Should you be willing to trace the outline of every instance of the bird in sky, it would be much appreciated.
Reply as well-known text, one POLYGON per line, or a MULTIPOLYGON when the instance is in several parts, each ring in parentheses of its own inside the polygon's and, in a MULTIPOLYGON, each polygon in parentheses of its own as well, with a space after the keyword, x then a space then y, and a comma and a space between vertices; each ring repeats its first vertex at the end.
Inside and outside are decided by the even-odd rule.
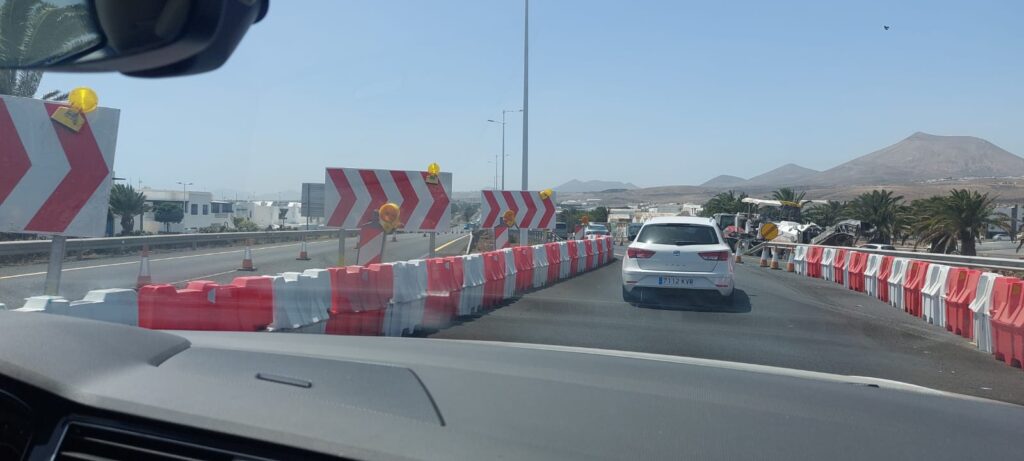
POLYGON ((890 28, 891 27, 887 25, 883 25, 884 30, 889 30, 890 28))

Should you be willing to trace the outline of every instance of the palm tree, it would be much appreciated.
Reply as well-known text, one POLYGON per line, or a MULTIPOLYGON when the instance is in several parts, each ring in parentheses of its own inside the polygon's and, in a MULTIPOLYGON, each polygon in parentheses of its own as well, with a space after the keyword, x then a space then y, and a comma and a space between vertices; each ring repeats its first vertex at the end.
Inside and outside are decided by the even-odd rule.
POLYGON ((703 213, 708 216, 718 213, 736 213, 741 212, 748 206, 741 201, 748 195, 741 192, 738 196, 734 190, 728 190, 730 191, 719 193, 706 202, 703 207, 703 213))
POLYGON ((957 237, 950 238, 944 234, 938 234, 934 235, 929 238, 923 238, 923 232, 926 226, 925 224, 935 213, 935 208, 943 206, 940 202, 944 201, 946 197, 937 195, 922 199, 916 199, 911 202, 909 208, 910 212, 908 218, 911 223, 911 233, 918 237, 914 246, 915 249, 922 245, 928 245, 928 252, 947 254, 954 253, 957 249, 957 237))
POLYGON ((109 201, 109 209, 114 214, 120 216, 120 222, 122 230, 122 234, 130 234, 134 229, 134 219, 135 215, 142 214, 145 210, 145 195, 141 192, 135 190, 131 185, 119 184, 115 184, 111 190, 109 201))
POLYGON ((772 191, 772 199, 782 202, 789 202, 796 203, 798 208, 803 201, 806 193, 802 191, 798 193, 790 187, 783 187, 772 191))
POLYGON ((810 221, 823 227, 831 226, 843 218, 847 212, 847 202, 843 202, 830 200, 823 204, 816 204, 816 206, 810 207, 805 213, 806 218, 810 221))
POLYGON ((894 196, 892 191, 882 189, 863 193, 848 203, 849 214, 851 218, 872 224, 877 229, 870 243, 877 243, 890 244, 894 237, 898 237, 904 234, 907 227, 907 219, 908 209, 903 203, 903 196, 894 196))
MULTIPOLYGON (((62 56, 87 49, 100 39, 96 34, 87 29, 93 21, 84 2, 60 6, 36 0, 8 0, 0 3, 0 31, 0 62, 12 66, 35 63, 48 56, 62 56)), ((0 69, 0 94, 27 97, 32 97, 36 94, 42 75, 42 71, 32 70, 0 69)), ((50 97, 60 101, 61 92, 50 92, 50 97)))
POLYGON ((914 230, 919 236, 920 240, 942 248, 947 248, 952 244, 958 243, 961 255, 976 256, 976 244, 987 231, 990 226, 994 226, 1009 230, 1009 217, 996 211, 995 197, 964 189, 954 189, 947 195, 921 202, 922 218, 916 225, 914 230))

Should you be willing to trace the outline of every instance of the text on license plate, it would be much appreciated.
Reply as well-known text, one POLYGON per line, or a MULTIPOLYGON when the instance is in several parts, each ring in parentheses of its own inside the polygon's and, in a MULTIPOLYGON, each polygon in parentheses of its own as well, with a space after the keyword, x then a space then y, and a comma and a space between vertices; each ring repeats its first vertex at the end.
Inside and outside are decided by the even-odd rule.
POLYGON ((687 277, 661 276, 658 279, 658 284, 662 286, 690 286, 694 284, 694 279, 687 277))

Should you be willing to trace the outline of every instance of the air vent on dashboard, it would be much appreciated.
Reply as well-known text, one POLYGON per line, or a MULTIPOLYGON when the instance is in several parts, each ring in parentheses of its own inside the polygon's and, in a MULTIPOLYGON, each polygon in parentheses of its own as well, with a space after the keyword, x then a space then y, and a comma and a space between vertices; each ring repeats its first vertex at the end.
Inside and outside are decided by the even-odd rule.
POLYGON ((260 460, 264 459, 234 452, 126 430, 74 422, 68 425, 54 460, 102 461, 109 460, 177 460, 260 460))

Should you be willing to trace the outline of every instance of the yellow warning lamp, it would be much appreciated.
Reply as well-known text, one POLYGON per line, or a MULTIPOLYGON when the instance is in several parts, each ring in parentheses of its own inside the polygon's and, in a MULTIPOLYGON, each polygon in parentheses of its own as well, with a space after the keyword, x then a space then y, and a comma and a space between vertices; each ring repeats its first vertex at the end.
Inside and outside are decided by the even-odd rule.
POLYGON ((510 227, 514 226, 516 218, 515 212, 511 210, 506 210, 503 215, 503 220, 506 226, 510 227))
POLYGON ((428 175, 425 181, 430 184, 439 184, 439 180, 438 176, 441 171, 439 164, 435 162, 428 164, 427 171, 428 175))
POLYGON ((382 205, 378 211, 379 220, 382 227, 385 231, 389 233, 402 225, 399 221, 400 213, 400 209, 397 204, 389 202, 382 205))
POLYGON ((86 122, 84 114, 95 110, 98 106, 98 97, 92 89, 85 87, 79 87, 70 91, 68 94, 69 107, 65 106, 57 108, 50 118, 75 132, 79 132, 86 122))
POLYGON ((98 96, 91 88, 85 87, 76 87, 68 93, 68 100, 71 107, 82 113, 88 113, 94 111, 98 106, 98 96))
POLYGON ((553 192, 550 188, 540 191, 539 194, 541 200, 547 200, 552 196, 553 192))

